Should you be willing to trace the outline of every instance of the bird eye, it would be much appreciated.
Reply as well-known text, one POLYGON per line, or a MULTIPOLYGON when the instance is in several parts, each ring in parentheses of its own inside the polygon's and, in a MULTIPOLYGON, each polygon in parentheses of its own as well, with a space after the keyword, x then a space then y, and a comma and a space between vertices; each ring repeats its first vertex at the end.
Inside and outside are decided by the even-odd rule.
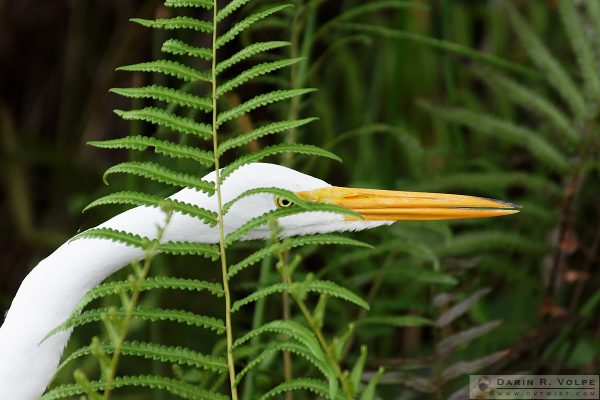
POLYGON ((293 205, 293 202, 285 198, 279 197, 275 197, 274 201, 275 201, 276 206, 279 208, 285 208, 290 206, 293 205))

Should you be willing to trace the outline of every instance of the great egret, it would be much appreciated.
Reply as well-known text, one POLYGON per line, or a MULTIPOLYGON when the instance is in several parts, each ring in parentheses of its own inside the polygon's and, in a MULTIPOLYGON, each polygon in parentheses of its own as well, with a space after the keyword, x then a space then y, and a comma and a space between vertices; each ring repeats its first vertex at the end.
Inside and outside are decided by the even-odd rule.
MULTIPOLYGON (((85 294, 111 274, 144 255, 142 250, 121 243, 100 239, 86 238, 66 243, 38 264, 23 281, 0 329, 0 400, 32 400, 41 396, 56 369, 71 332, 64 331, 43 340, 51 330, 65 321, 85 294)), ((335 213, 309 212, 281 218, 279 222, 285 236, 300 235, 338 231, 357 231, 391 223, 398 220, 424 220, 491 217, 516 213, 515 206, 508 203, 470 196, 333 187, 324 181, 281 166, 263 163, 253 163, 238 169, 222 184, 222 198, 224 203, 253 188, 274 187, 292 191, 305 200, 334 203, 362 214, 364 219, 349 218, 335 213)), ((158 225, 164 224, 165 214, 161 209, 141 206, 122 213, 99 226, 121 230, 147 237, 156 237, 158 225)), ((263 192, 241 199, 224 217, 225 232, 231 232, 248 220, 278 207, 284 207, 289 204, 263 192)), ((199 220, 176 212, 164 232, 163 241, 192 241, 213 243, 218 242, 218 231, 199 220)), ((210 197, 194 189, 186 188, 174 194, 171 198, 217 211, 216 196, 210 197)), ((271 234, 267 226, 251 232, 244 239, 265 239, 271 234)), ((214 172, 203 178, 214 182, 214 172)))

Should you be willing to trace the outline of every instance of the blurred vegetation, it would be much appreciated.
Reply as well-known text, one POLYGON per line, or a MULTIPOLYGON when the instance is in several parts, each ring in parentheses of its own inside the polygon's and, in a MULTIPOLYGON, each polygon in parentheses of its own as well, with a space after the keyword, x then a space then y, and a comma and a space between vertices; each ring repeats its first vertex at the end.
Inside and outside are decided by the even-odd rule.
MULTIPOLYGON (((476 221, 401 223, 352 236, 374 245, 375 249, 304 248, 296 252, 303 257, 302 270, 351 288, 372 303, 368 313, 335 301, 327 301, 323 328, 329 335, 347 336, 347 367, 353 365, 363 345, 369 350, 363 379, 367 381, 382 365, 385 369, 378 392, 382 399, 463 397, 470 373, 594 373, 600 370, 600 276, 598 272, 600 237, 599 198, 600 3, 561 1, 352 1, 295 0, 296 8, 268 20, 234 44, 240 47, 257 38, 290 38, 290 56, 304 56, 307 61, 273 79, 258 81, 258 87, 314 87, 320 91, 291 103, 256 112, 239 121, 243 130, 276 116, 299 118, 318 115, 320 121, 287 134, 286 140, 318 145, 343 157, 344 164, 302 157, 273 159, 337 185, 412 190, 445 191, 504 199, 524 206, 521 213, 513 217, 476 221)), ((115 138, 130 132, 150 132, 151 125, 118 121, 111 109, 129 109, 131 102, 107 93, 109 88, 159 83, 163 77, 115 72, 115 67, 156 58, 165 32, 146 30, 127 21, 133 17, 165 17, 170 12, 157 1, 25 1, 0 3, 0 126, 0 218, 0 308, 5 309, 28 270, 78 230, 94 226, 115 213, 105 209, 81 214, 83 206, 109 190, 101 185, 101 175, 108 165, 140 155, 97 150, 86 145, 86 141, 115 138)), ((186 345, 208 353, 222 346, 201 330, 191 338, 188 331, 167 324, 133 325, 132 336, 161 343, 186 345)), ((160 257, 155 260, 154 273, 221 281, 216 265, 189 257, 160 257)), ((143 297, 142 302, 217 314, 220 304, 208 296, 158 294, 143 297)), ((234 289, 240 297, 258 285, 280 281, 269 259, 258 268, 243 271, 234 289)), ((258 302, 254 312, 236 316, 236 323, 245 330, 258 322, 281 317, 281 306, 270 298, 266 305, 258 302)), ((282 374, 279 356, 252 378, 258 394, 282 374)), ((111 181, 113 188, 130 188, 168 195, 169 191, 136 178, 111 181)), ((165 366, 124 359, 122 369, 157 371, 165 366)), ((69 342, 72 349, 88 344, 96 329, 83 329, 69 342)), ((242 91, 226 98, 233 105, 256 94, 242 91)), ((236 248, 240 259, 261 244, 245 243, 236 248)), ((241 152, 255 151, 278 139, 260 139, 241 152)), ((143 394, 114 393, 113 398, 147 398, 143 394)), ((177 371, 191 381, 199 380, 194 371, 177 371)), ((93 376, 94 361, 78 366, 93 376)), ((68 382, 73 371, 65 371, 58 380, 68 382)), ((253 7, 272 2, 257 0, 253 7)), ((170 398, 159 392, 154 398, 170 398)))

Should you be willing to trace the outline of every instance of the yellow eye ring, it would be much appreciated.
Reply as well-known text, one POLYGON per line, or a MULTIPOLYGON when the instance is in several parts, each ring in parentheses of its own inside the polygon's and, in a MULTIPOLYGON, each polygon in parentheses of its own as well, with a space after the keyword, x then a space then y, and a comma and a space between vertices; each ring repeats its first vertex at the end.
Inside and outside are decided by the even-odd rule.
POLYGON ((292 206, 294 203, 286 198, 280 197, 279 196, 274 198, 275 205, 279 208, 286 208, 292 206))

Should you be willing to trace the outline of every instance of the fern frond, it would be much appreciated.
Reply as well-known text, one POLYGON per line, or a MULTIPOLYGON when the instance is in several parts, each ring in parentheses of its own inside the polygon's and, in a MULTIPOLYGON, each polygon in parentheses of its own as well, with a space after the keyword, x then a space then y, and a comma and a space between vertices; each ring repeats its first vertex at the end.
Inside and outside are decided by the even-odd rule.
POLYGON ((289 352, 302 358, 319 370, 324 376, 330 379, 335 379, 335 374, 328 365, 319 360, 303 346, 291 341, 277 343, 269 346, 258 354, 252 356, 252 359, 248 363, 237 375, 236 384, 239 384, 246 374, 261 364, 266 359, 270 359, 276 352, 289 352))
MULTIPOLYGON (((222 373, 228 370, 225 358, 210 355, 206 355, 184 347, 178 347, 159 345, 152 343, 138 342, 136 341, 130 342, 125 341, 120 349, 121 355, 142 357, 149 360, 171 363, 194 368, 207 370, 222 373)), ((55 373, 57 374, 70 363, 75 360, 92 354, 93 350, 92 346, 84 346, 71 354, 62 362, 55 373)), ((111 355, 114 351, 114 346, 107 344, 101 344, 100 347, 103 352, 111 355)))
POLYGON ((200 255, 212 259, 213 261, 218 259, 220 254, 217 246, 209 244, 197 242, 169 242, 161 244, 160 248, 161 252, 173 255, 200 255))
MULTIPOLYGON (((285 393, 291 391, 297 391, 301 390, 308 391, 318 396, 325 398, 330 398, 329 386, 327 382, 310 378, 297 378, 285 382, 277 386, 266 393, 259 400, 267 400, 273 398, 280 398, 285 393)), ((343 397, 338 395, 335 399, 342 399, 343 397)))
POLYGON ((364 4, 358 4, 341 13, 328 21, 319 29, 315 35, 316 38, 323 36, 333 27, 342 22, 350 20, 365 14, 384 10, 390 8, 402 9, 406 8, 423 9, 428 10, 430 6, 414 1, 390 0, 380 0, 378 1, 371 1, 364 4))
POLYGON ((301 212, 310 211, 316 211, 334 213, 351 216, 358 218, 362 218, 362 216, 348 209, 331 204, 321 203, 310 203, 310 208, 307 210, 294 206, 276 209, 263 214, 248 221, 243 225, 227 235, 225 239, 225 244, 228 246, 235 241, 240 239, 245 235, 249 233, 255 229, 267 224, 269 220, 297 214, 301 212))
POLYGON ((216 125, 217 127, 221 126, 224 122, 237 118, 257 108, 265 106, 272 103, 286 100, 294 97, 303 95, 307 93, 313 92, 317 89, 292 89, 288 90, 279 90, 257 96, 229 110, 223 112, 218 115, 216 125))
MULTIPOLYGON (((367 355, 367 346, 362 345, 360 349, 360 355, 354 365, 350 374, 350 381, 354 389, 358 389, 360 386, 360 382, 362 378, 364 369, 366 363, 367 355)), ((341 344, 340 348, 344 348, 345 346, 341 344)))
POLYGON ((123 231, 117 230, 110 228, 93 228, 78 234, 70 240, 73 241, 85 238, 89 238, 104 239, 125 244, 131 246, 145 249, 149 247, 153 241, 152 239, 123 231))
POLYGON ((167 103, 197 109, 209 112, 212 108, 212 103, 210 99, 199 97, 183 91, 157 85, 150 85, 150 86, 135 88, 113 88, 109 91, 129 98, 150 98, 156 100, 163 101, 167 103))
POLYGON ((221 179, 224 180, 234 171, 244 165, 262 160, 262 159, 272 155, 284 153, 293 153, 306 155, 310 155, 328 158, 341 162, 341 158, 331 152, 316 146, 291 143, 285 143, 281 144, 270 146, 257 151, 240 157, 235 160, 222 169, 221 174, 221 179))
POLYGON ((491 85, 520 105, 526 108, 534 110, 547 117, 558 128, 558 132, 564 136, 572 143, 578 143, 581 139, 579 134, 574 128, 574 124, 562 111, 543 96, 534 92, 526 86, 519 83, 505 76, 490 71, 486 71, 479 74, 482 81, 491 85))
POLYGON ((429 35, 425 35, 413 32, 402 31, 391 29, 378 25, 355 23, 343 23, 339 25, 343 28, 369 34, 375 34, 394 39, 398 39, 407 40, 433 48, 484 62, 495 67, 502 68, 524 75, 530 78, 539 78, 540 74, 536 71, 532 69, 485 52, 476 50, 471 47, 448 41, 433 38, 429 35))
POLYGON ((556 90, 568 103, 576 116, 586 116, 586 107, 584 99, 577 87, 558 60, 555 59, 545 45, 537 36, 510 2, 503 2, 504 6, 507 8, 511 23, 533 63, 537 65, 544 73, 549 84, 553 86, 556 90))
POLYGON ((205 139, 209 139, 212 131, 209 125, 197 122, 193 119, 179 116, 163 109, 152 107, 145 107, 147 108, 125 111, 119 110, 115 110, 115 113, 125 120, 138 120, 148 122, 159 126, 163 126, 182 133, 195 135, 205 139))
POLYGON ((219 146, 217 155, 221 156, 225 151, 242 146, 252 141, 264 136, 287 131, 307 124, 318 119, 316 118, 307 118, 305 119, 290 121, 284 121, 272 123, 263 126, 255 129, 245 134, 235 136, 222 142, 219 146))
POLYGON ((304 60, 301 58, 293 58, 291 59, 287 59, 259 64, 241 73, 234 78, 221 84, 217 89, 216 94, 217 98, 252 79, 272 72, 276 70, 290 66, 304 60))
POLYGON ((258 12, 247 17, 241 21, 237 23, 225 33, 219 36, 216 42, 216 48, 219 49, 225 44, 232 40, 238 35, 242 32, 250 27, 257 22, 265 18, 286 8, 294 7, 290 4, 283 5, 274 7, 258 12))
POLYGON ((482 231, 475 233, 467 233, 456 236, 448 243, 433 249, 439 257, 443 257, 456 256, 454 255, 479 254, 488 251, 504 251, 505 253, 510 250, 525 253, 541 254, 547 250, 547 245, 535 240, 513 232, 491 231, 488 232, 482 231))
POLYGON ((213 1, 209 0, 165 0, 164 5, 167 7, 177 8, 182 7, 198 7, 208 9, 213 9, 213 1))
POLYGON ((242 61, 258 54, 282 47, 289 46, 291 42, 281 41, 271 41, 267 42, 258 42, 245 47, 234 55, 218 63, 215 68, 216 75, 222 74, 220 73, 242 61))
POLYGON ((155 153, 164 155, 173 158, 180 158, 191 159, 205 166, 213 166, 214 159, 211 152, 201 150, 196 147, 189 146, 181 144, 177 144, 166 140, 161 140, 153 137, 139 136, 127 136, 122 138, 103 141, 90 141, 86 143, 99 148, 114 149, 125 149, 143 151, 150 147, 154 148, 155 153))
POLYGON ((109 175, 117 173, 125 173, 140 176, 155 181, 175 186, 184 188, 188 187, 211 194, 214 193, 214 183, 203 180, 193 175, 174 171, 166 168, 158 164, 150 162, 125 162, 111 167, 105 171, 103 178, 104 182, 108 184, 106 179, 109 175))
MULTIPOLYGON (((215 332, 220 335, 225 331, 225 326, 223 321, 217 318, 200 315, 187 311, 170 309, 137 307, 132 314, 133 318, 151 322, 164 321, 170 321, 191 326, 207 329, 215 332)), ((85 311, 77 315, 72 315, 69 319, 49 333, 44 340, 59 332, 106 319, 109 320, 123 320, 126 315, 126 311, 122 309, 108 308, 99 308, 85 311)))
POLYGON ((447 120, 467 126, 475 132, 479 132, 500 140, 504 140, 519 145, 523 146, 529 150, 532 155, 549 167, 555 170, 562 171, 566 171, 570 168, 570 164, 566 157, 549 142, 533 131, 526 127, 515 125, 508 121, 504 120, 500 120, 491 115, 460 108, 450 108, 434 107, 427 103, 421 103, 421 105, 435 115, 447 120))
POLYGON ((285 283, 279 283, 260 288, 244 298, 234 302, 231 308, 231 312, 236 312, 242 307, 258 300, 276 293, 297 293, 299 294, 312 292, 337 298, 350 302, 363 308, 369 310, 369 304, 364 300, 349 290, 330 281, 318 281, 302 282, 294 283, 290 285, 285 283))
POLYGON ((227 214, 233 205, 242 199, 256 194, 261 194, 265 193, 274 195, 286 199, 303 208, 308 208, 308 204, 304 200, 299 197, 293 192, 284 189, 276 188, 272 188, 266 187, 264 188, 256 188, 248 190, 243 193, 227 203, 223 205, 222 210, 223 215, 227 214))
POLYGON ((205 33, 211 33, 213 28, 212 23, 198 20, 194 18, 182 16, 177 16, 179 17, 150 20, 151 19, 133 18, 129 20, 145 27, 168 30, 187 29, 197 31, 201 31, 205 33))
POLYGON ((226 6, 221 9, 217 14, 217 22, 221 21, 232 13, 239 8, 246 4, 250 2, 252 0, 233 0, 228 2, 226 6))
POLYGON ((592 97, 596 99, 600 97, 600 79, 596 59, 591 47, 590 42, 585 31, 585 25, 583 20, 578 14, 577 7, 574 2, 567 0, 560 0, 558 3, 561 18, 566 30, 581 71, 585 81, 585 87, 589 90, 592 97))
POLYGON ((450 174, 413 187, 413 189, 430 191, 445 192, 461 190, 484 195, 494 191, 502 190, 506 190, 511 186, 516 186, 521 187, 533 193, 541 194, 542 196, 558 198, 562 195, 562 190, 560 186, 545 177, 533 175, 527 173, 513 172, 506 173, 500 172, 474 172, 470 173, 450 174))
POLYGON ((109 204, 131 204, 139 206, 148 206, 165 208, 195 217, 203 221, 211 227, 217 225, 217 213, 197 206, 195 205, 172 199, 164 199, 159 196, 155 196, 139 192, 115 192, 107 195, 91 202, 87 207, 83 209, 84 212, 94 207, 109 204))
MULTIPOLYGON (((193 291, 206 291, 218 297, 222 297, 224 293, 222 285, 218 283, 202 281, 194 279, 188 279, 162 276, 146 278, 142 284, 138 285, 138 289, 142 291, 160 289, 167 289, 193 291)), ((132 291, 131 283, 128 281, 116 281, 102 284, 96 287, 86 294, 76 307, 73 313, 76 313, 84 308, 94 300, 112 295, 115 295, 132 291)))
POLYGON ((360 400, 373 400, 377 399, 375 390, 379 382, 385 371, 384 367, 380 367, 373 377, 371 379, 362 394, 360 400))
POLYGON ((294 339, 303 345, 313 353, 319 360, 323 361, 325 360, 323 352, 315 335, 307 328, 301 324, 292 320, 276 320, 267 323, 247 333, 235 341, 233 345, 234 349, 254 338, 266 333, 270 333, 283 334, 294 339))
MULTIPOLYGON (((195 400, 230 400, 229 397, 213 391, 209 391, 201 389, 194 385, 177 380, 159 376, 147 375, 145 376, 128 376, 116 377, 112 382, 112 387, 117 389, 127 387, 141 387, 156 390, 163 390, 180 397, 184 399, 195 400)), ((65 398, 70 398, 84 394, 83 388, 78 384, 68 384, 56 387, 41 397, 40 400, 57 400, 65 398)), ((90 386, 94 391, 103 390, 107 384, 104 380, 90 382, 90 386)))
POLYGON ((161 47, 161 52, 177 55, 189 56, 194 57, 198 57, 208 61, 212 60, 212 51, 207 48, 201 48, 190 45, 180 40, 171 38, 166 40, 161 47))
POLYGON ((102 205, 111 204, 126 204, 150 206, 164 208, 192 216, 202 220, 211 226, 215 226, 217 222, 217 214, 213 211, 207 210, 192 204, 187 203, 171 199, 165 199, 159 196, 151 195, 139 192, 124 191, 109 194, 96 200, 91 203, 83 210, 84 212, 91 208, 102 205))
POLYGON ((416 315, 407 315, 397 316, 383 316, 367 317, 359 321, 358 324, 363 325, 387 325, 395 327, 407 327, 426 326, 430 326, 435 324, 435 322, 429 319, 416 315))
POLYGON ((305 236, 285 239, 283 242, 273 244, 268 247, 260 249, 236 264, 230 266, 228 272, 228 279, 232 278, 244 269, 256 263, 282 249, 288 250, 294 248, 309 245, 345 245, 361 247, 374 248, 369 244, 341 236, 321 234, 321 235, 305 236))
POLYGON ((210 82, 211 78, 209 74, 202 72, 178 62, 169 60, 157 60, 154 61, 139 63, 117 68, 118 71, 139 72, 148 72, 159 73, 175 77, 186 82, 194 82, 201 81, 210 82))

